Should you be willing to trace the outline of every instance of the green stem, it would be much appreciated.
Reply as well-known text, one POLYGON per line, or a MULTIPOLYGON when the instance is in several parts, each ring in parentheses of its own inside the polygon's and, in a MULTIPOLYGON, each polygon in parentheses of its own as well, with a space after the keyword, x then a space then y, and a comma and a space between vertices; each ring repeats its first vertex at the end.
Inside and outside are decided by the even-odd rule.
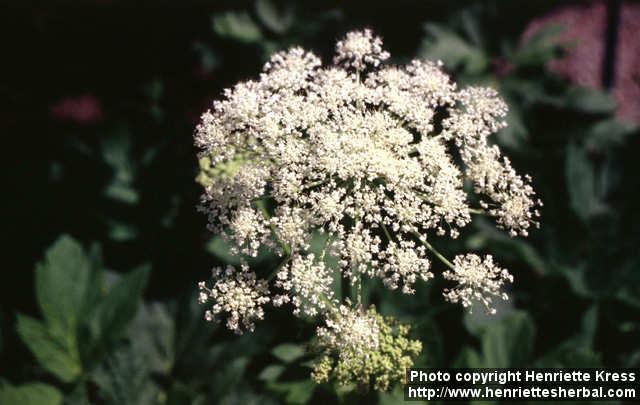
POLYGON ((389 242, 392 242, 393 240, 393 239, 389 231, 384 223, 381 223, 381 228, 382 226, 383 231, 389 242))
POLYGON ((454 270, 455 266, 445 257, 433 247, 430 243, 423 239, 419 233, 417 232, 412 232, 413 235, 416 236, 419 241, 428 249, 443 263, 451 269, 454 270))
POLYGON ((314 187, 325 184, 329 182, 330 181, 326 179, 324 180, 320 180, 310 183, 304 185, 303 190, 304 191, 308 190, 314 187))
POLYGON ((487 212, 482 209, 473 208, 469 208, 469 212, 473 214, 477 214, 480 215, 487 214, 485 213, 487 212))
POLYGON ((287 255, 284 259, 272 272, 267 278, 266 281, 269 282, 274 278, 281 269, 283 267, 290 261, 291 261, 291 256, 287 255))

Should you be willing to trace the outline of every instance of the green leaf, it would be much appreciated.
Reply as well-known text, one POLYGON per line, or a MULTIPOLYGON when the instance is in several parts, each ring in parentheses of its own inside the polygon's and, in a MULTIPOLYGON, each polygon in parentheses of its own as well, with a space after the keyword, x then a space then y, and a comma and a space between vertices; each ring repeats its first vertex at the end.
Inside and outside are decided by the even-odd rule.
POLYGON ((151 378, 150 365, 142 355, 133 346, 124 346, 108 356, 106 360, 91 376, 98 388, 100 396, 107 404, 157 404, 160 391, 151 378))
POLYGON ((108 197, 124 204, 133 205, 139 201, 139 195, 137 191, 134 187, 134 182, 136 175, 136 168, 132 154, 131 137, 129 129, 123 126, 113 130, 104 136, 102 141, 101 148, 102 157, 104 161, 112 170, 113 176, 105 191, 105 193, 108 197))
POLYGON ((259 375, 258 379, 268 382, 272 382, 277 380, 280 375, 284 372, 285 368, 283 365, 276 364, 272 364, 264 368, 259 375))
POLYGON ((94 330, 96 336, 103 342, 112 342, 121 336, 123 332, 135 315, 145 287, 150 269, 149 266, 144 266, 136 270, 132 271, 124 276, 110 289, 105 297, 99 304, 96 315, 97 324, 94 325, 98 330, 94 330))
POLYGON ((504 259, 511 258, 520 260, 527 264, 533 271, 539 274, 543 274, 547 272, 550 266, 543 257, 530 243, 518 238, 513 238, 496 229, 494 225, 483 219, 478 219, 475 224, 479 231, 466 240, 467 249, 474 250, 480 250, 490 248, 496 251, 504 259))
POLYGON ((393 391, 389 392, 379 392, 378 394, 379 402, 378 400, 379 405, 405 405, 408 403, 404 399, 404 392, 401 387, 396 387, 393 391))
POLYGON ((210 239, 206 246, 207 252, 211 254, 220 260, 225 263, 236 265, 236 266, 240 264, 240 257, 232 254, 230 249, 232 245, 221 236, 217 235, 210 239))
POLYGON ((315 383, 310 380, 301 380, 303 381, 285 382, 277 382, 269 383, 268 388, 275 392, 283 394, 285 397, 286 404, 304 404, 308 402, 312 395, 316 386, 315 383))
POLYGON ((496 310, 496 314, 489 314, 481 303, 475 301, 472 305, 472 312, 467 312, 464 314, 463 323, 470 334, 480 338, 485 334, 487 330, 496 327, 501 327, 501 322, 504 322, 504 319, 514 312, 513 304, 509 301, 498 300, 493 304, 496 310))
POLYGON ((585 367, 583 368, 599 367, 603 366, 602 360, 600 354, 596 353, 591 349, 582 347, 575 347, 573 339, 568 340, 555 349, 547 353, 535 363, 536 367, 552 368, 573 367, 585 367))
MULTIPOLYGON (((473 332, 481 338, 481 353, 467 347, 463 348, 455 363, 455 367, 488 368, 517 367, 530 366, 531 356, 533 352, 534 328, 534 323, 527 313, 520 311, 514 311, 496 322, 488 323, 484 321, 483 325, 477 324, 471 328, 473 332)), ((469 327, 469 321, 466 322, 469 327)))
POLYGON ((486 329, 482 337, 482 353, 484 360, 485 367, 491 368, 510 367, 522 367, 530 365, 529 363, 530 357, 533 351, 534 327, 532 319, 524 312, 514 312, 503 319, 499 324, 486 329))
MULTIPOLYGON (((310 245, 309 252, 314 254, 316 258, 323 257, 323 261, 326 267, 330 269, 337 269, 339 258, 329 252, 327 248, 336 236, 331 236, 327 233, 323 233, 315 232, 311 240, 310 245)), ((340 271, 332 271, 333 278, 332 285, 332 290, 336 296, 342 296, 342 277, 340 271)), ((364 292, 366 295, 366 289, 364 292)))
POLYGON ((196 41, 192 46, 195 52, 199 53, 200 59, 200 64, 203 69, 207 72, 213 71, 216 68, 221 64, 221 58, 218 54, 214 49, 203 42, 196 41))
POLYGON ((291 27, 294 20, 293 10, 289 6, 284 12, 280 12, 272 1, 268 0, 259 0, 255 2, 256 13, 264 25, 277 34, 283 34, 291 27))
POLYGON ((84 301, 89 289, 96 287, 89 285, 92 265, 90 260, 83 250, 81 245, 69 236, 63 235, 47 250, 44 262, 38 265, 35 274, 35 286, 37 300, 47 324, 61 333, 75 336, 75 332, 79 318, 84 308, 84 301))
POLYGON ((212 17, 212 23, 214 31, 221 36, 230 38, 243 43, 254 43, 264 39, 261 30, 246 12, 227 12, 222 14, 217 14, 212 17))
POLYGON ((584 221, 588 220, 593 216, 600 214, 606 211, 606 207, 600 200, 596 192, 595 179, 595 171, 591 162, 587 155, 586 151, 573 143, 569 143, 567 149, 565 167, 565 171, 567 187, 569 194, 571 206, 576 214, 584 221))
POLYGON ((576 345, 588 348, 592 348, 597 330, 598 325, 599 309, 597 304, 593 304, 583 315, 581 325, 582 326, 581 330, 574 340, 576 345))
POLYGON ((557 270, 566 278, 574 293, 584 298, 594 299, 598 295, 596 291, 593 291, 585 278, 586 270, 584 266, 578 266, 574 267, 566 266, 557 266, 557 270))
POLYGON ((249 362, 249 358, 245 356, 237 357, 230 361, 221 365, 217 370, 218 370, 213 376, 214 383, 212 387, 214 396, 223 396, 233 391, 238 382, 243 380, 243 376, 247 368, 249 362))
POLYGON ((559 51, 560 45, 556 43, 555 38, 564 31, 562 26, 549 24, 541 29, 528 39, 528 41, 521 45, 518 50, 511 59, 513 63, 522 66, 541 66, 546 62, 559 56, 559 51))
POLYGON ((64 382, 72 382, 81 374, 82 368, 75 338, 75 336, 69 335, 55 335, 48 329, 44 323, 24 315, 17 314, 17 331, 23 341, 29 348, 43 368, 51 373, 64 382))
POLYGON ((475 350, 471 348, 467 347, 463 347, 460 353, 456 359, 453 363, 452 367, 465 368, 481 368, 485 367, 484 361, 480 354, 475 350))
POLYGON ((175 324, 172 313, 169 310, 168 306, 160 303, 154 303, 152 304, 146 304, 141 306, 136 316, 132 322, 127 335, 131 343, 133 349, 139 356, 143 358, 148 367, 155 372, 168 374, 173 367, 175 362, 176 331, 175 324))
MULTIPOLYGON (((231 254, 231 243, 227 241, 220 235, 216 235, 210 239, 206 246, 206 251, 224 263, 239 266, 241 263, 241 256, 231 254)), ((269 248, 265 246, 261 246, 258 251, 258 255, 254 258, 248 258, 247 262, 248 262, 250 266, 259 266, 266 261, 273 260, 279 260, 269 248)))
POLYGON ((109 236, 112 240, 119 242, 125 242, 133 240, 138 237, 139 232, 136 226, 130 223, 113 220, 106 220, 108 228, 109 236))
POLYGON ((632 124, 619 121, 615 119, 607 119, 594 124, 588 131, 585 137, 585 147, 590 150, 604 150, 608 148, 623 145, 627 138, 638 131, 638 127, 632 124))
POLYGON ((483 72, 487 69, 489 61, 483 50, 474 46, 453 31, 443 26, 432 24, 426 24, 425 28, 427 36, 423 41, 419 54, 423 57, 434 60, 441 59, 449 69, 461 68, 464 73, 469 74, 479 74, 483 72))
POLYGON ((498 141, 501 145, 515 149, 521 149, 526 147, 526 142, 528 138, 528 131, 524 124, 522 115, 516 103, 509 103, 510 109, 506 119, 508 126, 499 131, 496 136, 498 141))
POLYGON ((65 395, 64 401, 65 405, 94 405, 89 401, 88 392, 89 388, 87 382, 80 382, 75 385, 71 391, 65 395))
POLYGON ((34 382, 25 384, 18 386, 14 386, 6 383, 0 385, 0 404, 5 405, 57 405, 62 404, 63 396, 57 388, 47 384, 34 382))
POLYGON ((287 343, 284 343, 274 348, 271 353, 277 358, 282 361, 286 363, 290 363, 298 359, 304 355, 305 351, 303 347, 299 345, 287 343))
POLYGON ((605 93, 601 91, 585 87, 572 87, 567 93, 565 100, 565 107, 582 112, 592 114, 607 114, 612 113, 615 109, 616 105, 613 99, 605 93))

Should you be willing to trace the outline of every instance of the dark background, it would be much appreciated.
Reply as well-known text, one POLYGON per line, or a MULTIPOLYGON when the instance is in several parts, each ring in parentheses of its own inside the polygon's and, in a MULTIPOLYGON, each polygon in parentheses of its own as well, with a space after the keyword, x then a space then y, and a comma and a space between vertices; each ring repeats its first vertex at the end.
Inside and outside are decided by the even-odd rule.
MULTIPOLYGON (((205 229, 206 218, 195 211, 200 192, 197 158, 191 135, 200 115, 225 87, 257 75, 271 52, 299 43, 329 62, 335 42, 350 29, 369 27, 382 36, 394 62, 401 63, 415 57, 441 59, 460 85, 476 83, 497 87, 510 106, 509 127, 495 137, 520 172, 530 173, 544 205, 540 227, 526 239, 510 239, 481 222, 467 229, 460 241, 439 243, 447 253, 469 250, 491 253, 516 275, 511 301, 493 318, 466 315, 456 306, 443 303, 438 285, 420 287, 415 297, 396 296, 371 287, 370 302, 414 326, 413 337, 424 342, 421 366, 640 366, 638 167, 640 101, 640 3, 631 1, 394 1, 132 2, 88 0, 44 3, 2 2, 0 9, 0 128, 4 143, 3 275, 0 290, 0 392, 36 380, 50 385, 70 403, 194 403, 281 402, 298 403, 326 401, 394 403, 394 394, 343 392, 330 385, 314 387, 303 364, 309 354, 298 354, 313 333, 313 322, 292 321, 285 311, 272 311, 253 335, 237 338, 219 327, 201 321, 201 310, 192 304, 196 281, 207 278, 210 267, 231 260, 219 240, 205 229), (94 242, 101 246, 106 282, 90 285, 103 298, 118 277, 141 265, 149 265, 145 288, 123 295, 134 297, 130 315, 90 361, 82 358, 82 372, 65 382, 35 355, 17 326, 18 313, 40 318, 42 302, 36 299, 34 269, 61 234, 68 234, 87 251, 94 242), (150 337, 163 340, 162 349, 140 355, 136 344, 150 337)), ((66 259, 62 249, 59 267, 72 266, 66 259)), ((274 258, 263 257, 259 265, 269 266, 274 258)), ((82 348, 84 336, 80 325, 77 340, 82 348)))

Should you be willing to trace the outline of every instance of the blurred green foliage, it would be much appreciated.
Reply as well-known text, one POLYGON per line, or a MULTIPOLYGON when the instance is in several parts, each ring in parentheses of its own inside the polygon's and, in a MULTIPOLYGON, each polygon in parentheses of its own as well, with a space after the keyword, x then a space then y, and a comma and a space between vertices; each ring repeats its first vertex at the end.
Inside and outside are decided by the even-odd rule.
MULTIPOLYGON (((8 185, 16 199, 9 199, 9 278, 2 283, 0 317, 0 404, 137 404, 402 403, 401 392, 361 394, 350 387, 313 384, 309 378, 314 356, 307 346, 315 325, 304 321, 293 321, 281 310, 271 311, 253 333, 238 338, 220 327, 204 322, 194 295, 196 281, 207 278, 208 267, 234 261, 222 239, 205 231, 205 218, 194 211, 200 189, 195 180, 198 165, 191 138, 197 117, 225 86, 256 75, 270 52, 295 44, 307 45, 328 60, 334 40, 352 27, 369 26, 381 34, 398 62, 417 56, 441 60, 460 84, 482 83, 497 88, 510 105, 509 126, 495 137, 521 172, 529 172, 544 203, 540 228, 526 240, 510 238, 479 221, 454 242, 439 241, 444 250, 490 251, 517 276, 511 301, 498 309, 498 315, 466 314, 441 299, 439 281, 419 287, 414 297, 400 297, 375 284, 366 286, 367 302, 413 326, 411 336, 424 344, 417 366, 505 367, 510 366, 597 366, 640 367, 640 246, 638 127, 614 119, 615 102, 604 92, 572 85, 548 71, 546 62, 562 56, 565 45, 553 40, 562 27, 548 27, 524 42, 519 38, 527 23, 554 3, 542 1, 524 8, 521 2, 496 1, 472 2, 329 3, 262 0, 175 11, 172 7, 151 14, 112 12, 124 28, 113 33, 113 23, 77 10, 56 14, 45 8, 21 13, 15 19, 31 28, 5 24, 24 40, 10 49, 23 66, 14 68, 15 83, 2 84, 0 93, 8 95, 10 129, 21 147, 10 160, 8 185), (88 89, 101 101, 106 117, 92 124, 55 121, 45 113, 57 99, 88 89), (49 60, 58 80, 43 81, 34 70, 40 59, 49 60)), ((252 263, 266 271, 277 261, 266 251, 252 263)))

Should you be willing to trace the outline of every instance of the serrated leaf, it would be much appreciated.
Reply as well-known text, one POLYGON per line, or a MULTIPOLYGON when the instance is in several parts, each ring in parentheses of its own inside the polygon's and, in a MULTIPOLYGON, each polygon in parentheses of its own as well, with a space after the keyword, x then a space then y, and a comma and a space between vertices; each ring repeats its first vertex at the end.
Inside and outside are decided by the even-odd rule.
POLYGON ((5 405, 57 405, 62 404, 63 397, 58 389, 50 385, 42 383, 29 383, 18 386, 14 386, 9 384, 0 384, 0 404, 5 405))
POLYGON ((110 289, 107 294, 98 306, 96 316, 98 330, 96 335, 101 340, 105 342, 110 342, 120 337, 123 332, 135 315, 145 287, 150 269, 149 266, 144 266, 125 275, 113 286, 110 289))
POLYGON ((284 343, 274 348, 271 353, 277 358, 282 361, 286 363, 290 363, 298 359, 304 355, 305 351, 303 347, 299 345, 295 344, 288 343, 284 343))
POLYGON ((254 43, 262 40, 263 36, 261 30, 246 12, 225 12, 227 13, 217 14, 212 17, 212 23, 214 31, 221 36, 230 38, 245 43, 254 43))
POLYGON ((65 334, 75 335, 75 331, 83 308, 83 304, 88 291, 92 265, 90 260, 83 250, 80 244, 67 235, 63 235, 47 250, 44 261, 37 266, 35 277, 35 285, 37 301, 47 324, 65 334))
POLYGON ((97 385, 100 397, 106 404, 157 404, 160 390, 151 378, 151 369, 145 358, 134 347, 126 346, 110 354, 105 361, 92 375, 93 382, 97 385))
POLYGON ((82 368, 75 338, 75 336, 67 335, 53 334, 44 323, 24 315, 17 314, 17 331, 22 340, 32 352, 42 367, 54 375, 63 382, 72 382, 81 375, 82 368))

